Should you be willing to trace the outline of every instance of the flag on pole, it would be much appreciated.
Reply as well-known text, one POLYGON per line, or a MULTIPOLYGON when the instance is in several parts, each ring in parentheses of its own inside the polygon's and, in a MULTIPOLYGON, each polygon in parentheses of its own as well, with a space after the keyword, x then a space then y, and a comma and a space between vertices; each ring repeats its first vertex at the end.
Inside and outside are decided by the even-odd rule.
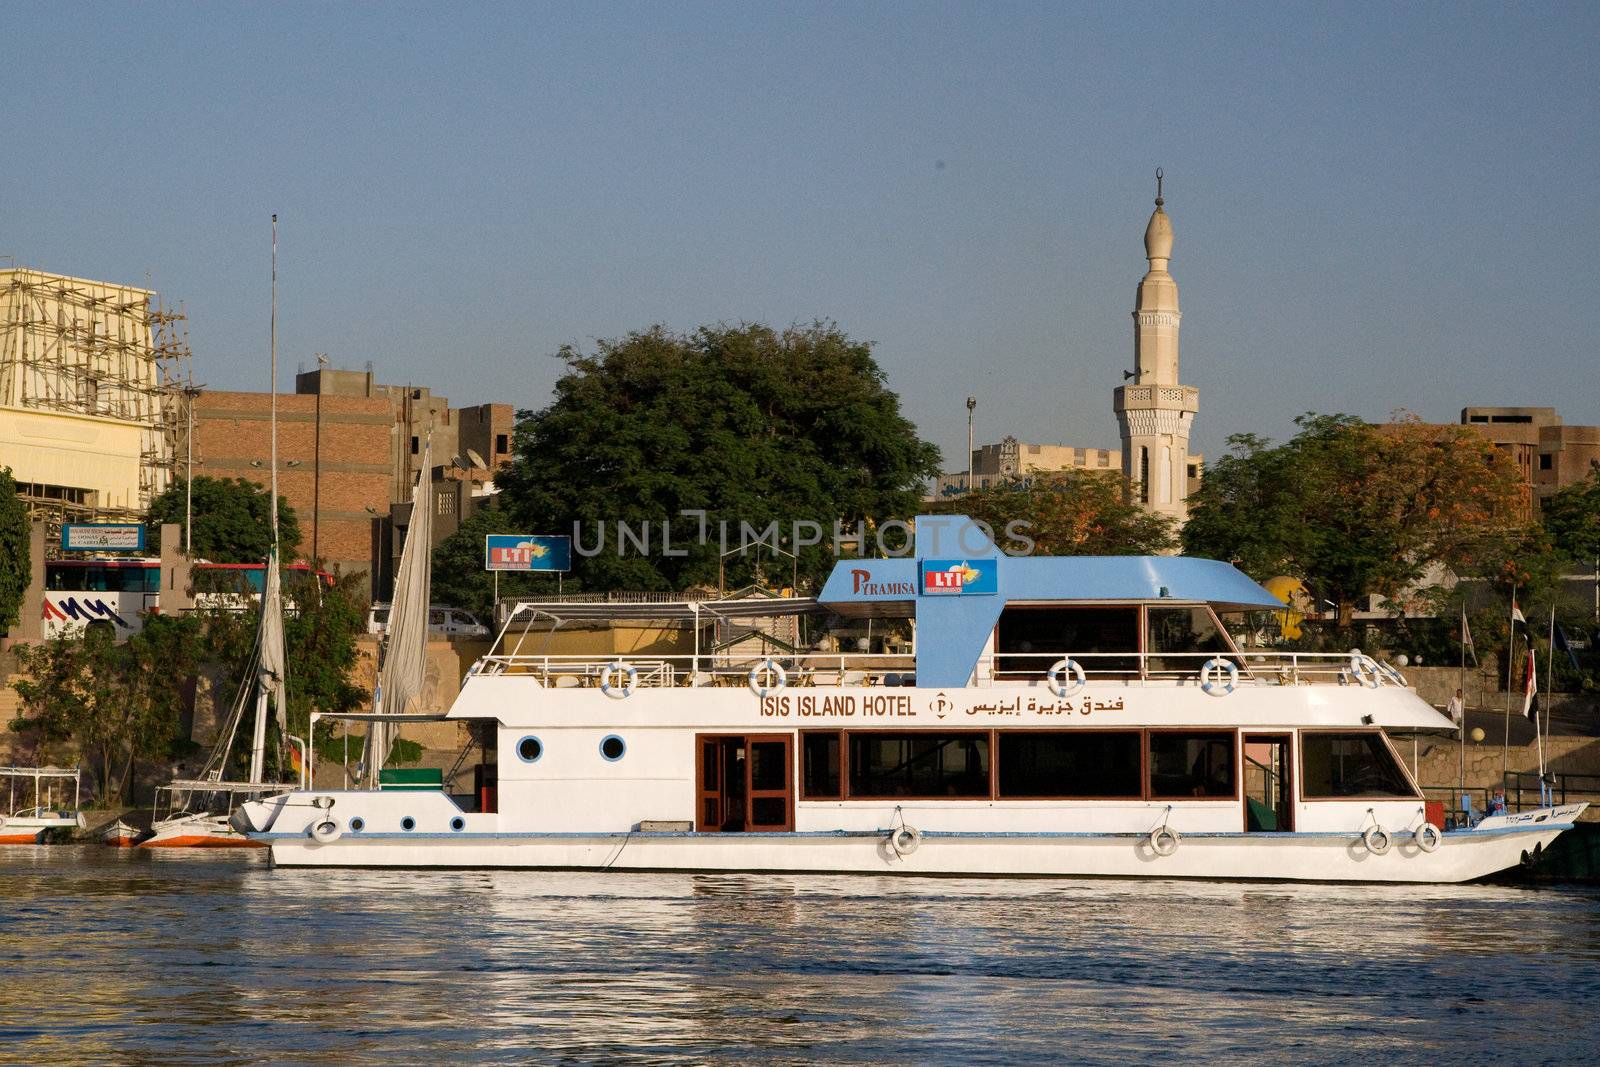
POLYGON ((1554 648, 1565 653, 1575 671, 1582 671, 1574 650, 1570 644, 1562 628, 1557 623, 1554 628, 1554 648))
POLYGON ((1478 666, 1478 658, 1475 651, 1475 647, 1468 622, 1465 606, 1463 605, 1460 618, 1461 630, 1460 640, 1466 654, 1470 656, 1474 666, 1478 666))
POLYGON ((1535 652, 1530 643, 1526 656, 1526 660, 1523 715, 1537 723, 1537 673, 1535 652))
POLYGON ((1513 597, 1511 613, 1511 618, 1514 625, 1519 624, 1526 628, 1527 621, 1516 601, 1513 597))

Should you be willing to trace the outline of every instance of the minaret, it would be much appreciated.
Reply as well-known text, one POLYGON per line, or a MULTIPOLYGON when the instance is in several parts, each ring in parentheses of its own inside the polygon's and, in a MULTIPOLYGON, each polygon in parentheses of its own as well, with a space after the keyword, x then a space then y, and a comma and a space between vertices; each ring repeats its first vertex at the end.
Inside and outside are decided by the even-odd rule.
POLYGON ((1120 426, 1126 491, 1128 498, 1155 513, 1174 516, 1181 522, 1187 519, 1187 468, 1191 425, 1198 408, 1198 389, 1179 383, 1179 326, 1181 317, 1176 283, 1167 271, 1174 239, 1171 223, 1163 208, 1162 172, 1158 169, 1155 208, 1143 237, 1149 268, 1138 287, 1134 315, 1136 370, 1127 376, 1134 380, 1114 390, 1114 407, 1120 426))

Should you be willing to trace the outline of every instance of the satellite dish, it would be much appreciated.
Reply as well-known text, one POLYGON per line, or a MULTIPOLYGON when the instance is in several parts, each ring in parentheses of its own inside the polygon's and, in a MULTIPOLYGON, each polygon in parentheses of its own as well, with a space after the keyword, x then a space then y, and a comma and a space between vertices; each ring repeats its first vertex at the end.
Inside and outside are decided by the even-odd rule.
POLYGON ((487 469, 487 465, 479 453, 474 450, 469 448, 467 451, 467 456, 475 469, 487 469))

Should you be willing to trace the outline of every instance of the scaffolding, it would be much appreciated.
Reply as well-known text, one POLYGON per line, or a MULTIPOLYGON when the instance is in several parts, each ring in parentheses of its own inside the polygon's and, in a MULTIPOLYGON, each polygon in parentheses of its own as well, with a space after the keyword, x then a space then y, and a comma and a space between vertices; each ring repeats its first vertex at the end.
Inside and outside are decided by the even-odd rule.
POLYGON ((0 408, 103 419, 137 429, 137 486, 121 500, 103 500, 94 488, 29 477, 25 469, 13 472, 29 513, 55 528, 64 522, 139 518, 172 479, 175 456, 186 424, 184 388, 191 370, 185 315, 165 309, 150 290, 23 269, 0 270, 0 408))

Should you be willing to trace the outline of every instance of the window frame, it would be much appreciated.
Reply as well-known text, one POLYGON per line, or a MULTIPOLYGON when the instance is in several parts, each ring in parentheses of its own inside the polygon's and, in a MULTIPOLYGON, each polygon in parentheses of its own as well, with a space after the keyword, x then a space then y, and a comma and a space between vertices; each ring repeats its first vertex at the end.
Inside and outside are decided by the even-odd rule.
POLYGON ((1144 729, 1144 762, 1145 770, 1143 784, 1144 800, 1168 803, 1188 802, 1243 803, 1241 792, 1242 785, 1240 729, 1234 728, 1203 726, 1181 726, 1177 727, 1153 727, 1144 729), (1231 796, 1174 796, 1155 793, 1151 777, 1152 763, 1150 748, 1150 738, 1157 734, 1181 734, 1186 735, 1207 734, 1231 736, 1233 746, 1233 792, 1231 796))
POLYGON ((836 802, 848 799, 848 778, 849 760, 847 731, 843 728, 833 729, 802 729, 797 732, 797 759, 795 800, 799 801, 836 802), (834 795, 812 795, 807 791, 806 778, 806 738, 819 736, 832 737, 837 742, 839 755, 837 769, 838 789, 834 795))
POLYGON ((999 802, 1144 802, 1148 788, 1148 744, 1145 729, 1138 727, 1118 728, 1090 727, 1081 729, 1055 728, 996 729, 991 731, 995 736, 991 743, 994 789, 992 800, 999 802), (1138 762, 1138 793, 1134 795, 1075 795, 1069 794, 1007 795, 1000 792, 999 779, 1000 750, 1003 738, 1028 734, 1133 735, 1137 740, 1138 762))
POLYGON ((1014 609, 1025 611, 1040 610, 1134 610, 1137 616, 1136 629, 1137 650, 1130 652, 1112 652, 1107 656, 1134 656, 1139 666, 1133 671, 1094 670, 1094 661, 1086 659, 1082 664, 1091 677, 1126 679, 1145 677, 1148 648, 1148 622, 1144 603, 1139 601, 1103 601, 1083 602, 1066 600, 1044 601, 1009 601, 996 619, 990 638, 990 676, 997 681, 1021 681, 1038 683, 1044 681, 1044 672, 1004 670, 1002 657, 1050 655, 1054 651, 1061 656, 1070 656, 1073 650, 1048 650, 1040 653, 1001 652, 999 630, 1005 613, 1014 609))
POLYGON ((1425 800, 1424 795, 1406 763, 1394 746, 1386 731, 1379 727, 1358 726, 1354 727, 1320 727, 1297 730, 1293 756, 1299 760, 1296 774, 1296 797, 1300 803, 1309 803, 1375 801, 1409 802, 1425 800), (1306 736, 1325 734, 1376 734, 1401 772, 1402 778, 1414 791, 1409 797, 1389 794, 1364 794, 1323 797, 1308 797, 1305 792, 1305 769, 1304 740, 1306 736))
POLYGON ((841 788, 843 800, 870 803, 881 803, 890 801, 992 802, 996 790, 995 729, 971 728, 947 730, 923 727, 898 729, 886 728, 873 728, 841 731, 844 735, 841 746, 841 788), (953 796, 945 794, 855 795, 850 784, 851 759, 849 750, 851 738, 857 736, 901 737, 908 736, 948 737, 984 740, 988 746, 988 790, 986 794, 953 796))

